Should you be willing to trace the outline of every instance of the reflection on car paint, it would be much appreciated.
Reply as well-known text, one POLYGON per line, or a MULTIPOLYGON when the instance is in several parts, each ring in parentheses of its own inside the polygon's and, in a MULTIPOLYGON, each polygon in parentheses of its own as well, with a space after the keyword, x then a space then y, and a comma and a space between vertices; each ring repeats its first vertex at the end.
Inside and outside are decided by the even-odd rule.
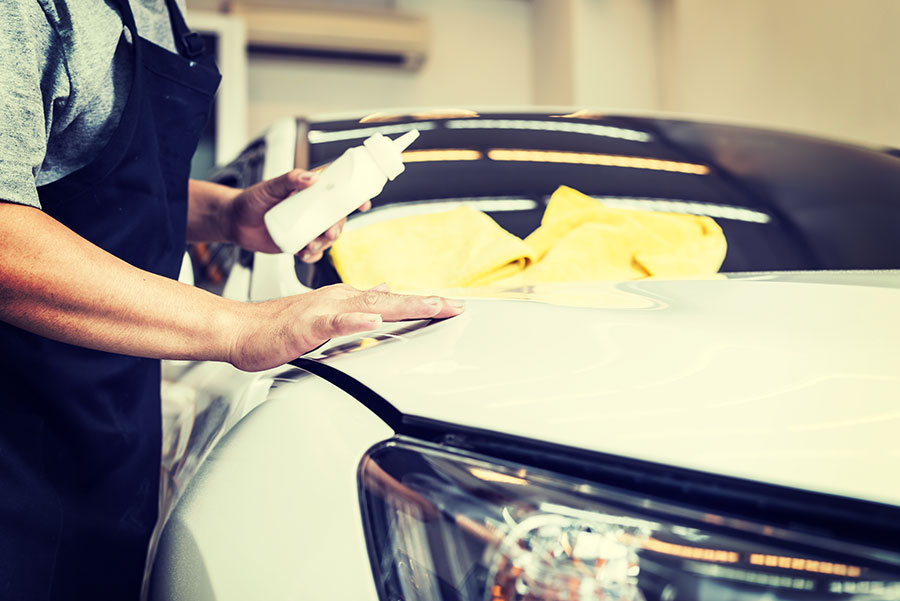
POLYGON ((652 136, 646 132, 618 127, 561 121, 523 120, 519 119, 471 119, 469 120, 451 120, 444 123, 447 128, 454 129, 498 129, 521 130, 537 130, 594 135, 640 142, 651 142, 652 136))
POLYGON ((398 324, 385 324, 392 331, 382 331, 375 335, 364 334, 351 341, 335 346, 329 346, 315 353, 316 358, 324 358, 337 356, 347 353, 362 351, 384 343, 405 341, 406 336, 434 324, 438 320, 419 320, 408 323, 402 322, 398 329, 393 329, 398 324))
POLYGON ((538 162, 536 163, 568 163, 572 164, 654 170, 697 175, 707 175, 711 171, 706 165, 635 156, 563 151, 553 151, 518 149, 490 149, 487 153, 488 158, 495 161, 538 162))
POLYGON ((772 221, 772 217, 767 213, 742 207, 707 202, 703 203, 694 201, 673 199, 641 198, 619 197, 610 196, 598 197, 594 198, 608 207, 689 214, 706 216, 718 219, 725 219, 764 224, 772 221))
POLYGON ((387 125, 350 129, 335 131, 324 131, 315 129, 311 129, 308 133, 308 139, 311 144, 316 144, 339 141, 352 140, 366 138, 376 133, 384 135, 390 135, 400 133, 405 133, 412 130, 424 131, 433 129, 438 126, 433 122, 418 122, 414 123, 387 125))

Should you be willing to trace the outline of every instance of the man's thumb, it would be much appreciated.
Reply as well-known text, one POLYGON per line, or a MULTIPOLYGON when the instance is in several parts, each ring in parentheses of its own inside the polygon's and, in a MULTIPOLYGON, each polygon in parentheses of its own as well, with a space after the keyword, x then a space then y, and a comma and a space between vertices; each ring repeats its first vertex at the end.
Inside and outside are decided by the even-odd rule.
POLYGON ((317 176, 316 172, 299 169, 295 169, 282 175, 264 182, 262 188, 263 195, 262 201, 269 205, 275 204, 286 198, 292 194, 311 185, 315 180, 317 176))

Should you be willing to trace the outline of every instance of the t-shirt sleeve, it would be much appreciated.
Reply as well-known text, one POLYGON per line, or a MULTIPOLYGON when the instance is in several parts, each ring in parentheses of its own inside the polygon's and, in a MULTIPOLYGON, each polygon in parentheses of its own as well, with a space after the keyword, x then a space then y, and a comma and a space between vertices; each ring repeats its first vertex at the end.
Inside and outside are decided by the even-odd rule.
POLYGON ((51 90, 55 87, 54 79, 59 69, 64 69, 61 58, 53 59, 54 32, 38 2, 31 0, 3 2, 3 8, 0 12, 0 200, 10 202, 40 207, 35 178, 46 152, 48 122, 53 100, 51 90))

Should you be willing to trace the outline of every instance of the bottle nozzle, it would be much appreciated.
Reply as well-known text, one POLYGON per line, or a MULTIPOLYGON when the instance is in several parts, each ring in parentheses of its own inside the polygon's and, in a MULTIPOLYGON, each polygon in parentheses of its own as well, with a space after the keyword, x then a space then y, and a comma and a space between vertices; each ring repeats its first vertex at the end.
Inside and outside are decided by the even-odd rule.
POLYGON ((405 169, 402 159, 402 153, 419 135, 418 130, 411 130, 395 140, 386 137, 379 133, 374 134, 363 142, 363 146, 368 150, 371 157, 389 180, 392 180, 405 169))
POLYGON ((401 152, 407 149, 419 136, 419 131, 414 128, 396 139, 393 142, 398 152, 401 152))

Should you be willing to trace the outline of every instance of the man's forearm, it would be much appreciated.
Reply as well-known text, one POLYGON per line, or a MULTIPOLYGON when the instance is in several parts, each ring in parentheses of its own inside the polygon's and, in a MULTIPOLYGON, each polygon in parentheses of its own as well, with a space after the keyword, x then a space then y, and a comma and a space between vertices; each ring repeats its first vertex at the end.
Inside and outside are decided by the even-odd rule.
POLYGON ((133 267, 87 241, 38 209, 0 202, 0 319, 29 331, 71 344, 118 353, 155 358, 229 360, 231 334, 240 320, 241 304, 133 267))
POLYGON ((279 366, 321 345, 330 338, 372 330, 385 321, 451 317, 463 311, 463 304, 446 299, 392 294, 381 287, 364 292, 342 284, 325 287, 303 294, 256 303, 235 302, 134 267, 95 246, 36 208, 0 202, 0 320, 52 339, 99 350, 160 359, 223 360, 245 370, 261 370, 279 366))

